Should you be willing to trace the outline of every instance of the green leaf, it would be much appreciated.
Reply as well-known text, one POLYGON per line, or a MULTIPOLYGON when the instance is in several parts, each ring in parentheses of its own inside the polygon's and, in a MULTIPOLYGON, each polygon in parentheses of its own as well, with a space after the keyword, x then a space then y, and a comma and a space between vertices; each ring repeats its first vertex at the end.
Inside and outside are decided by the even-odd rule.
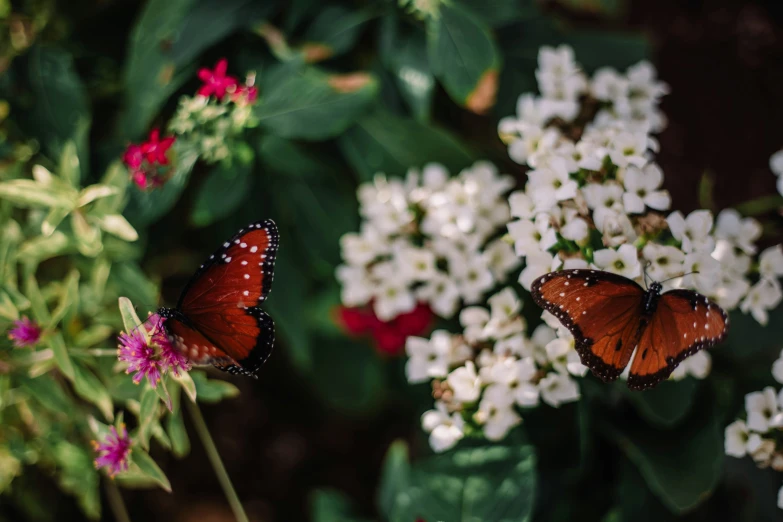
POLYGON ((4 493, 8 489, 15 477, 19 476, 22 471, 22 463, 4 446, 0 446, 0 493, 4 493))
MULTIPOLYGON (((390 510, 383 512, 389 522, 409 522, 418 518, 426 520, 468 520, 502 522, 515 522, 526 520, 531 516, 536 487, 535 456, 531 446, 508 446, 493 444, 489 446, 460 449, 417 464, 411 468, 409 477, 395 475, 395 481, 392 486, 381 485, 385 497, 393 500, 390 510)), ((404 463, 398 462, 396 466, 404 472, 404 463)))
POLYGON ((72 270, 65 279, 61 297, 58 305, 53 312, 51 318, 46 327, 48 329, 54 329, 70 311, 78 307, 79 293, 79 281, 80 275, 77 270, 72 270))
POLYGON ((560 43, 567 43, 575 49, 576 59, 584 69, 589 74, 602 67, 612 67, 622 71, 644 59, 650 58, 651 52, 649 40, 638 34, 595 31, 576 31, 564 35, 560 43))
POLYGON ((216 379, 208 379, 205 373, 199 371, 195 371, 190 373, 196 387, 197 394, 199 401, 207 403, 216 403, 228 398, 238 397, 239 391, 233 384, 216 379))
MULTIPOLYGON (((139 318, 131 301, 125 297, 120 297, 118 301, 120 313, 124 324, 125 332, 131 333, 143 323, 139 318)), ((145 329, 143 333, 147 333, 145 329)))
POLYGON ((77 152, 79 168, 68 172, 68 179, 77 182, 72 185, 77 187, 79 172, 88 172, 88 136, 91 117, 87 93, 75 69, 71 55, 62 49, 52 47, 34 46, 29 54, 28 72, 32 98, 36 101, 23 112, 32 136, 36 136, 41 141, 45 153, 51 158, 60 159, 62 155, 77 152), (68 142, 73 142, 75 149, 67 150, 68 142))
POLYGON ((187 148, 176 141, 172 148, 176 151, 176 158, 173 162, 174 166, 174 171, 163 187, 144 192, 135 188, 130 191, 130 197, 124 214, 135 228, 145 228, 159 219, 169 211, 177 202, 186 185, 192 170, 198 158, 198 152, 193 148, 187 148))
POLYGON ((80 211, 71 213, 71 228, 74 233, 78 250, 83 255, 89 257, 95 257, 102 251, 103 247, 101 240, 101 232, 98 226, 89 223, 85 217, 80 211))
POLYGON ((38 263, 76 250, 74 243, 66 235, 56 230, 51 236, 47 236, 36 237, 25 242, 21 245, 18 251, 17 258, 29 265, 34 265, 38 263))
POLYGON ((148 279, 136 262, 125 262, 123 263, 115 263, 109 276, 109 284, 114 287, 116 294, 128 296, 132 303, 137 303, 141 309, 154 309, 157 303, 159 296, 159 288, 148 279))
POLYGON ((74 389, 79 396, 87 401, 96 405, 106 420, 110 422, 114 420, 114 409, 112 400, 106 388, 97 376, 88 369, 83 367, 77 363, 72 364, 75 372, 74 385, 74 389))
POLYGON ((33 318, 40 324, 49 324, 51 317, 44 298, 40 290, 34 275, 30 275, 25 279, 24 292, 30 301, 33 318))
POLYGON ((187 455, 190 451, 190 442, 184 422, 181 405, 181 393, 174 393, 172 396, 172 410, 167 417, 166 424, 166 429, 170 438, 172 447, 172 451, 176 457, 181 458, 187 455))
POLYGON ((772 195, 762 196, 759 198, 741 203, 733 206, 737 211, 744 216, 757 216, 771 212, 776 211, 783 206, 783 196, 777 194, 772 195))
POLYGON ((442 3, 438 16, 430 19, 428 26, 428 49, 429 61, 435 75, 443 84, 450 97, 459 104, 476 113, 485 113, 494 105, 501 60, 493 38, 489 30, 483 22, 457 6, 442 3))
POLYGON ((72 411, 73 405, 68 394, 63 388, 61 384, 50 376, 46 375, 32 379, 20 375, 18 378, 22 390, 28 395, 55 414, 68 416, 72 411))
POLYGON ((459 0, 455 2, 480 19, 486 24, 492 27, 498 27, 507 25, 511 23, 537 16, 539 9, 534 0, 519 0, 511 2, 504 0, 459 0))
POLYGON ((383 364, 373 349, 366 343, 342 337, 316 336, 313 340, 313 346, 318 348, 312 351, 313 368, 318 370, 313 371, 310 380, 316 389, 316 394, 326 402, 332 409, 350 414, 361 414, 373 411, 380 405, 386 388, 383 364))
POLYGON ((82 511, 91 519, 99 519, 101 510, 99 487, 99 476, 93 464, 92 456, 81 447, 62 440, 55 445, 53 453, 57 466, 57 478, 61 488, 65 491, 75 496, 82 511))
POLYGON ((61 207, 52 207, 41 225, 41 231, 44 236, 50 236, 67 215, 71 212, 71 208, 61 207))
POLYGON ((120 214, 108 214, 102 216, 96 220, 101 229, 126 241, 132 242, 138 240, 138 233, 128 221, 120 214))
POLYGON ((452 136, 445 131, 408 119, 399 117, 377 110, 360 119, 355 126, 338 138, 338 144, 348 161, 363 181, 371 180, 376 173, 382 172, 388 175, 403 176, 410 167, 420 167, 430 162, 438 162, 444 164, 453 174, 470 165, 473 159, 472 154, 452 136))
POLYGON ((435 85, 435 79, 428 60, 425 34, 418 29, 406 30, 398 23, 395 17, 388 16, 382 21, 380 37, 382 43, 379 47, 380 57, 385 68, 390 71, 403 98, 410 108, 413 115, 418 121, 429 121, 435 85))
POLYGON ((142 473, 157 483, 167 492, 171 492, 171 485, 165 474, 150 456, 145 451, 140 448, 134 448, 132 455, 132 464, 142 473))
POLYGON ((73 381, 75 377, 75 372, 74 367, 66 346, 65 342, 61 333, 55 332, 47 337, 47 344, 53 351, 55 360, 59 368, 62 372, 69 380, 73 381))
POLYGON ((0 182, 0 197, 17 205, 25 207, 31 206, 58 207, 70 210, 74 207, 76 192, 60 186, 54 186, 46 187, 35 181, 26 179, 16 179, 11 181, 0 182))
POLYGON ((146 449, 148 449, 152 426, 159 416, 159 398, 154 388, 145 385, 141 398, 139 417, 139 428, 138 435, 140 444, 146 449))
POLYGON ((118 188, 102 184, 94 184, 85 188, 80 192, 76 204, 78 207, 82 207, 94 202, 99 199, 100 199, 115 195, 119 192, 118 188))
POLYGON ((388 515, 394 512, 396 500, 399 492, 408 489, 411 480, 410 476, 411 472, 410 468, 408 447, 405 441, 397 440, 391 444, 386 454, 381 472, 380 486, 378 496, 378 505, 380 512, 388 515))
POLYGON ((179 376, 175 375, 172 376, 173 378, 187 395, 192 402, 196 402, 197 398, 197 391, 195 383, 189 372, 181 372, 179 376))
POLYGON ((94 324, 78 332, 74 337, 74 344, 79 347, 86 348, 92 347, 104 341, 110 337, 115 330, 112 326, 99 324, 94 324))
POLYGON ((719 482, 724 461, 723 432, 713 407, 699 408, 676 430, 662 431, 641 423, 627 422, 624 417, 617 426, 609 427, 609 432, 629 459, 634 462, 652 491, 675 513, 684 513, 694 508, 710 495, 719 482))
POLYGON ((235 161, 230 164, 221 163, 214 168, 199 187, 195 197, 191 214, 191 220, 194 225, 201 227, 211 224, 232 214, 250 193, 250 187, 252 180, 253 161, 247 162, 235 161))
POLYGON ((337 491, 329 490, 317 490, 312 494, 311 505, 311 518, 312 522, 360 522, 366 519, 360 519, 355 516, 354 509, 350 500, 346 495, 337 491))
MULTIPOLYGON (((360 35, 363 26, 376 15, 368 10, 350 10, 338 5, 327 5, 319 10, 314 20, 304 34, 305 50, 309 48, 317 51, 318 58, 323 59, 341 55, 354 47, 360 35)), ((307 52, 304 57, 307 61, 307 52)))
MULTIPOLYGON (((60 158, 58 175, 70 186, 74 188, 79 188, 82 174, 81 170, 79 157, 77 151, 76 144, 72 141, 68 141, 63 147, 60 158)), ((79 207, 83 204, 79 202, 79 207)))
POLYGON ((324 140, 341 134, 364 112, 378 92, 378 81, 367 73, 357 73, 353 75, 329 75, 315 68, 289 63, 275 68, 264 75, 261 88, 262 97, 254 109, 261 126, 271 133, 287 138, 314 140, 324 140))
POLYGON ((19 314, 17 309, 10 297, 6 291, 0 289, 0 317, 13 321, 19 319, 19 314))
POLYGON ((643 392, 633 392, 623 386, 624 391, 641 415, 649 422, 656 426, 665 427, 673 426, 684 420, 691 410, 694 403, 699 386, 699 380, 689 377, 679 381, 666 381, 651 389, 643 392))

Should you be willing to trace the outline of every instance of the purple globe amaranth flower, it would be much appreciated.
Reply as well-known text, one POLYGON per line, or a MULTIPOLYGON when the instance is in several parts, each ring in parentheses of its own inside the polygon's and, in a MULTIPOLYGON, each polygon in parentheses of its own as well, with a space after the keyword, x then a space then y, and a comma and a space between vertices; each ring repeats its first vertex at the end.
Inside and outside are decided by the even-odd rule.
POLYGON ((128 364, 127 373, 135 373, 132 380, 138 384, 145 376, 152 387, 156 387, 163 373, 170 371, 179 377, 181 371, 189 371, 191 366, 187 358, 173 347, 163 326, 165 319, 156 314, 149 316, 148 321, 149 325, 148 329, 151 333, 149 343, 139 328, 135 329, 130 333, 122 333, 119 337, 120 344, 117 359, 128 364))
POLYGON ((29 347, 35 345, 40 339, 42 331, 40 327, 35 321, 31 320, 25 316, 22 319, 13 321, 13 328, 9 331, 8 336, 16 347, 29 347))
POLYGON ((103 442, 92 441, 93 447, 97 455, 94 461, 96 469, 106 468, 108 475, 113 478, 116 474, 126 471, 129 465, 129 456, 131 452, 131 442, 125 425, 121 423, 119 433, 114 426, 109 427, 110 432, 106 437, 103 442))

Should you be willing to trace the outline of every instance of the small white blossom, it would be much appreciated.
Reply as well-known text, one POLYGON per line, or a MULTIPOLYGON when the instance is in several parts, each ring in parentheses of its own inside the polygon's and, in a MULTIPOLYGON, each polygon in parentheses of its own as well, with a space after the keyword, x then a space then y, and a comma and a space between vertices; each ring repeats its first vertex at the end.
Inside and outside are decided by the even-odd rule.
POLYGON ((742 218, 738 211, 731 209, 725 209, 718 215, 715 228, 715 237, 719 239, 725 239, 738 247, 748 254, 753 254, 757 251, 754 243, 761 235, 762 230, 760 224, 754 218, 742 218))
POLYGON ((633 279, 641 275, 641 266, 638 259, 638 254, 636 248, 629 244, 625 244, 620 246, 617 250, 611 249, 607 249, 599 250, 594 253, 594 262, 598 268, 633 279))
POLYGON ((766 249, 761 253, 759 259, 759 272, 762 278, 765 278, 769 280, 776 280, 778 277, 783 276, 783 249, 780 244, 766 249))
POLYGON ((450 415, 443 402, 436 402, 436 410, 429 410, 422 415, 422 425, 425 431, 430 433, 429 442, 434 451, 439 453, 447 450, 455 446, 464 436, 464 421, 458 411, 450 415))
POLYGON ((578 386, 575 380, 565 374, 553 372, 546 375, 539 383, 539 388, 542 400, 551 406, 557 407, 561 404, 577 400, 580 396, 578 386))
POLYGON ((778 305, 783 297, 780 286, 777 282, 773 282, 763 279, 751 287, 745 298, 740 305, 740 310, 744 313, 750 312, 753 317, 762 325, 766 325, 768 321, 768 311, 778 305))
POLYGON ((540 276, 550 272, 554 257, 548 252, 537 252, 526 257, 526 266, 520 274, 519 282, 525 289, 529 291, 534 280, 540 276))
POLYGON ((424 382, 434 377, 447 377, 452 347, 451 335, 443 329, 433 332, 430 340, 412 336, 407 338, 405 347, 408 358, 405 369, 407 378, 410 383, 424 382))
POLYGON ((698 210, 689 214, 687 218, 683 217, 682 213, 678 211, 673 212, 667 217, 667 221, 673 236, 682 243, 682 250, 687 253, 695 251, 712 250, 714 241, 709 234, 712 228, 713 222, 712 214, 707 210, 698 210))
POLYGON ((447 381, 454 394, 454 400, 463 403, 470 403, 474 402, 479 398, 481 391, 481 381, 476 371, 475 365, 470 360, 462 366, 452 371, 447 377, 447 381))
POLYGON ((630 167, 625 171, 623 182, 626 191, 623 195, 623 205, 628 212, 635 213, 644 213, 645 206, 658 210, 666 210, 670 208, 671 198, 668 192, 664 190, 658 190, 663 181, 663 174, 659 166, 653 163, 649 163, 642 169, 635 167, 630 167))
POLYGON ((476 422, 482 425, 483 432, 487 439, 494 441, 502 440, 512 428, 520 423, 522 419, 514 410, 511 404, 494 402, 491 397, 487 393, 480 402, 478 411, 473 415, 476 422))
POLYGON ((761 392, 754 392, 746 395, 745 400, 745 407, 748 416, 747 423, 749 429, 761 433, 766 433, 769 429, 770 421, 779 411, 777 399, 775 391, 772 387, 767 387, 761 392))
POLYGON ((770 157, 769 164, 770 168, 774 174, 779 176, 783 175, 783 149, 775 153, 770 157))
POLYGON ((671 277, 684 274, 683 263, 686 257, 681 250, 672 246, 667 246, 649 242, 645 246, 642 250, 642 257, 650 263, 646 269, 648 274, 653 280, 662 281, 671 277))
POLYGON ((778 359, 775 360, 772 367, 772 374, 776 381, 783 384, 783 350, 778 359))
POLYGON ((747 425, 741 420, 737 420, 725 428, 725 439, 724 443, 725 447, 725 452, 727 455, 739 458, 744 457, 747 453, 747 444, 749 436, 749 431, 747 425))

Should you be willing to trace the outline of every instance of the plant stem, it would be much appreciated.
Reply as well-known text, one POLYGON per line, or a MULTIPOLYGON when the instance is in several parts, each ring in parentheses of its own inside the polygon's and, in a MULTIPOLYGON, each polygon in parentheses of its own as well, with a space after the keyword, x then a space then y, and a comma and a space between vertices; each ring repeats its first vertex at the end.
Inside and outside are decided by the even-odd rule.
POLYGON ((195 402, 188 400, 182 401, 187 404, 195 428, 200 438, 230 506, 233 512, 237 522, 248 522, 248 519, 237 494, 226 471, 210 433, 198 406, 195 402))
POLYGON ((118 487, 113 480, 105 480, 107 500, 117 522, 132 522, 126 508, 124 501, 118 487))

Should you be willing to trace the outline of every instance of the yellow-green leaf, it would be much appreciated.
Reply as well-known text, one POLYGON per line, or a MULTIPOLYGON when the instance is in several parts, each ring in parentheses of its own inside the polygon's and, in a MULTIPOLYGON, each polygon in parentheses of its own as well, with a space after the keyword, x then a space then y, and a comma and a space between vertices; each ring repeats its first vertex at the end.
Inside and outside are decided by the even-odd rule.
POLYGON ((9 320, 15 320, 19 319, 19 315, 18 311, 10 297, 4 290, 0 290, 0 316, 9 320))
POLYGON ((89 186, 82 190, 77 201, 77 206, 82 207, 99 199, 111 196, 116 194, 120 191, 117 188, 101 184, 96 184, 89 186))
POLYGON ((79 292, 79 285, 80 273, 76 270, 72 270, 66 278, 59 304, 55 309, 49 322, 47 328, 52 329, 56 327, 63 318, 67 315, 70 310, 78 304, 79 292))
POLYGON ((68 141, 63 147, 60 158, 59 171, 60 176, 72 187, 78 187, 80 183, 81 173, 79 158, 78 158, 76 146, 72 141, 68 141))
POLYGON ((58 207, 73 208, 75 197, 75 191, 69 190, 52 186, 46 186, 32 180, 24 179, 18 179, 2 182, 0 182, 0 197, 18 205, 27 207, 31 206, 58 207))
POLYGON ((44 236, 51 236, 51 235, 66 216, 71 212, 71 208, 61 207, 52 207, 41 226, 41 231, 44 236))
POLYGON ((107 389, 97 376, 87 369, 82 367, 78 364, 73 364, 75 373, 74 388, 77 394, 82 398, 94 404, 106 419, 110 422, 114 420, 114 409, 112 400, 107 389))
POLYGON ((142 394, 139 415, 139 430, 138 432, 139 442, 145 449, 149 447, 149 441, 151 433, 151 429, 154 422, 158 419, 159 411, 158 407, 159 403, 158 395, 155 390, 149 386, 145 385, 145 388, 142 394))
POLYGON ((165 474, 148 454, 140 448, 134 448, 132 455, 132 461, 134 465, 142 473, 159 484, 162 488, 168 492, 171 492, 171 485, 165 474))
POLYGON ((64 340, 61 333, 57 332, 50 335, 48 339, 48 345, 52 350, 58 366, 64 375, 73 382, 75 375, 75 370, 64 340))
POLYGON ((143 334, 149 343, 149 336, 145 328, 138 328, 142 325, 142 321, 139 318, 131 301, 125 297, 119 297, 119 308, 120 312, 126 332, 130 333, 137 329, 143 334))
POLYGON ((27 298, 30 300, 33 317, 39 324, 47 324, 51 321, 51 316, 42 293, 34 276, 30 275, 25 280, 24 290, 27 298))
POLYGON ((22 244, 17 253, 17 259, 21 262, 28 264, 35 264, 47 259, 70 252, 74 250, 74 246, 67 236, 61 232, 56 231, 49 237, 42 236, 31 239, 22 244))
POLYGON ((81 212, 75 212, 71 214, 71 220, 72 228, 76 237, 77 243, 77 247, 80 253, 88 257, 95 257, 101 252, 102 248, 100 228, 89 223, 81 212))
POLYGON ((120 238, 126 241, 132 242, 138 240, 138 234, 134 227, 120 214, 108 214, 96 219, 99 225, 103 230, 120 238))

